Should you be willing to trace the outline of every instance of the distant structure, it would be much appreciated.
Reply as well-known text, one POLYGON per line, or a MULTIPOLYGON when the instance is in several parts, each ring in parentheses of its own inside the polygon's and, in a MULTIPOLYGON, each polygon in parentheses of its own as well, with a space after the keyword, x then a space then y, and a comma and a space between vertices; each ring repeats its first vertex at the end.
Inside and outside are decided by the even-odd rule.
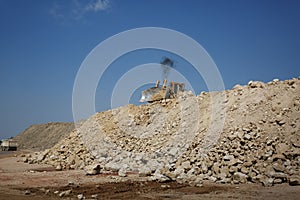
POLYGON ((17 142, 11 139, 7 139, 5 140, 1 140, 1 150, 4 151, 16 151, 17 149, 17 142))

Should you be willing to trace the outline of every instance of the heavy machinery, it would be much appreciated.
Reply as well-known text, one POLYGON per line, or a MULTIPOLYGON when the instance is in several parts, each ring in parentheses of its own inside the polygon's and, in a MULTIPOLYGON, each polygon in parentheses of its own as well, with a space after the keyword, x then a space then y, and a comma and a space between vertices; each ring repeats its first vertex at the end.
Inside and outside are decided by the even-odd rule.
POLYGON ((1 150, 4 151, 16 151, 17 149, 17 142, 11 139, 5 139, 7 140, 2 140, 1 143, 1 150))
POLYGON ((176 98, 177 94, 181 92, 185 91, 185 85, 184 83, 170 82, 168 87, 167 85, 166 87, 167 81, 165 79, 162 86, 159 85, 161 81, 157 80, 155 87, 152 87, 142 92, 142 96, 140 100, 140 102, 152 102, 161 100, 165 99, 169 99, 176 98))

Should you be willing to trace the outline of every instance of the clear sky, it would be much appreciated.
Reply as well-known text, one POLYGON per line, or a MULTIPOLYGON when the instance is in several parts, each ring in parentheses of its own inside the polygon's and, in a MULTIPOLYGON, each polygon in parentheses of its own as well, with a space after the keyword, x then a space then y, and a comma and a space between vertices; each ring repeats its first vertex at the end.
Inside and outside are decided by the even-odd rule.
MULTIPOLYGON (((224 81, 226 89, 230 89, 236 84, 246 84, 250 80, 256 80, 267 82, 275 78, 288 79, 300 76, 300 0, 247 0, 108 0, 88 0, 84 1, 76 0, 42 0, 0 0, 0 90, 1 94, 0 105, 0 138, 4 138, 17 135, 31 124, 45 123, 53 121, 72 121, 72 90, 77 71, 84 59, 92 49, 102 41, 120 32, 139 27, 162 27, 179 31, 191 37, 203 46, 216 63, 224 81)), ((174 56, 166 52, 149 50, 130 54, 116 61, 106 77, 99 82, 98 89, 105 92, 97 96, 96 106, 98 111, 109 109, 110 104, 109 99, 104 95, 110 95, 115 82, 125 71, 134 65, 152 62, 160 63, 162 56, 174 56), (122 65, 127 65, 123 70, 117 67, 122 65)), ((203 81, 199 79, 199 88, 195 89, 196 94, 204 90, 203 81)), ((176 57, 176 66, 187 66, 188 64, 176 57)), ((132 96, 132 103, 137 102, 138 92, 132 96)), ((187 70, 187 75, 192 75, 192 71, 187 70)))

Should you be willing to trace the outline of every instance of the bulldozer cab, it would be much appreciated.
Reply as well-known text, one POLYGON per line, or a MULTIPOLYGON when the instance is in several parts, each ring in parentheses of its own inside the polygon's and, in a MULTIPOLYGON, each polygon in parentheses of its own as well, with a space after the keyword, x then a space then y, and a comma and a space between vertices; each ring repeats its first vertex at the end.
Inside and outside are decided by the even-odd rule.
POLYGON ((160 81, 158 80, 156 83, 155 87, 152 87, 142 92, 142 96, 140 100, 140 102, 150 102, 157 101, 165 99, 169 99, 176 98, 177 94, 180 92, 186 91, 185 90, 185 84, 183 83, 174 82, 170 82, 169 86, 167 86, 167 80, 164 80, 163 85, 161 86, 159 85, 160 81))

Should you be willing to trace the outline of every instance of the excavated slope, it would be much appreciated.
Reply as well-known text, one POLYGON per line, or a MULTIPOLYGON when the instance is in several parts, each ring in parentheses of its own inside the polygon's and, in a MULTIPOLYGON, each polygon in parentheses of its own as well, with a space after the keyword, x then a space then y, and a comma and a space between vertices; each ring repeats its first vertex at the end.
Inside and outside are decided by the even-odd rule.
POLYGON ((41 151, 52 147, 56 144, 62 139, 68 136, 73 129, 75 128, 74 123, 73 123, 51 122, 53 123, 40 124, 36 125, 32 125, 15 137, 15 140, 18 141, 18 145, 20 149, 25 149, 30 150, 41 151))
POLYGON ((125 176, 128 171, 136 171, 142 176, 148 176, 152 179, 163 181, 170 179, 195 185, 201 184, 203 180, 225 183, 236 183, 259 182, 266 186, 287 182, 300 185, 300 78, 283 81, 275 80, 266 84, 251 80, 247 86, 236 85, 232 90, 220 92, 203 92, 197 97, 185 92, 177 99, 139 106, 130 105, 93 115, 66 139, 61 141, 52 148, 30 157, 26 157, 25 161, 51 164, 60 169, 77 169, 93 163, 99 164, 105 170, 118 171, 120 176, 125 176))

